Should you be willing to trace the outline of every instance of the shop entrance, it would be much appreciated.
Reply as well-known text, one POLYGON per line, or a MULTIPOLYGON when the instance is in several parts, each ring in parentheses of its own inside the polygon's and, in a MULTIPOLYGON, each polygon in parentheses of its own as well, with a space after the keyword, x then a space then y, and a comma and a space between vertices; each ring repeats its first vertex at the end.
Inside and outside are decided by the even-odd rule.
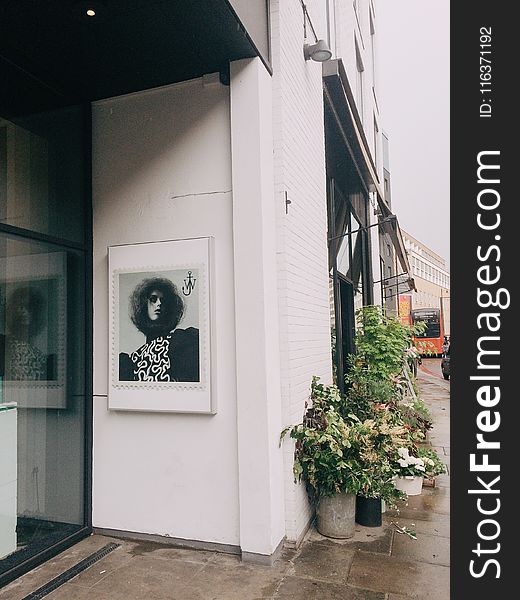
POLYGON ((88 152, 90 131, 83 106, 73 106, 0 120, 0 584, 12 579, 90 532, 89 436, 91 403, 89 399, 91 351, 89 345, 90 305, 89 279, 90 247, 88 175, 90 169, 88 152))

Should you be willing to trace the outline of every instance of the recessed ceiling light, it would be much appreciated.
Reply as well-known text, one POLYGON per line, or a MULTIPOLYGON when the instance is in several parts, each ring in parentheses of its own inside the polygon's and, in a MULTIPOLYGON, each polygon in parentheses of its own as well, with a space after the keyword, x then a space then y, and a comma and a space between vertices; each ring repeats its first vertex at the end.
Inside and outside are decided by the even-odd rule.
POLYGON ((94 9, 90 8, 86 11, 87 16, 92 17, 96 15, 96 13, 94 9))

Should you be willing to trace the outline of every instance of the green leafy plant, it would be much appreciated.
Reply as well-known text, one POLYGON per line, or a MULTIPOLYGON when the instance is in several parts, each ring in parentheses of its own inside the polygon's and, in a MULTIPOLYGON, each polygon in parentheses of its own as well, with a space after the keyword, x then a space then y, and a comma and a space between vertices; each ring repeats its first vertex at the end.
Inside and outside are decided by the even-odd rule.
POLYGON ((281 439, 289 432, 291 438, 296 439, 294 469, 295 481, 305 480, 310 495, 314 499, 324 496, 331 496, 338 492, 356 493, 355 484, 351 474, 356 465, 354 449, 352 451, 353 432, 338 412, 337 407, 340 401, 340 394, 337 387, 320 384, 318 378, 314 377, 311 386, 311 406, 307 408, 302 423, 288 427, 282 431, 281 439))
POLYGON ((350 369, 346 377, 347 386, 346 397, 343 408, 346 413, 353 413, 361 420, 375 417, 378 412, 382 409, 395 404, 398 396, 395 384, 390 378, 383 378, 366 368, 364 364, 356 359, 354 355, 349 356, 350 369))
POLYGON ((404 443, 405 428, 393 425, 389 413, 382 410, 378 418, 361 420, 353 413, 348 413, 346 404, 337 387, 320 384, 318 378, 313 378, 311 386, 311 406, 307 408, 302 423, 288 427, 282 431, 281 439, 288 433, 296 441, 293 471, 296 481, 304 480, 311 498, 315 501, 322 496, 330 496, 340 492, 359 494, 370 497, 381 497, 392 507, 396 500, 403 497, 402 493, 395 489, 392 480, 394 473, 389 458, 400 444, 404 443))
POLYGON ((418 455, 423 461, 425 465, 425 477, 434 477, 438 475, 446 473, 446 467, 440 458, 437 453, 433 448, 423 447, 419 447, 418 451, 418 455))
POLYGON ((358 422, 355 428, 355 440, 353 444, 358 453, 357 462, 357 468, 354 474, 356 482, 357 494, 367 497, 380 497, 391 507, 395 506, 396 501, 404 497, 403 493, 396 489, 393 482, 394 472, 390 457, 395 453, 397 447, 405 441, 406 430, 402 426, 393 424, 391 413, 382 408, 376 418, 358 422))
POLYGON ((379 307, 369 306, 357 310, 356 354, 347 356, 349 368, 346 378, 347 390, 343 396, 335 385, 323 385, 316 376, 312 379, 310 401, 306 406, 302 422, 284 429, 281 440, 288 434, 296 443, 293 469, 295 481, 304 481, 311 499, 317 502, 321 497, 343 492, 370 497, 380 497, 391 507, 396 506, 396 500, 406 498, 406 494, 396 489, 394 483, 396 473, 407 468, 421 474, 427 474, 427 465, 433 468, 433 458, 418 456, 417 444, 424 439, 425 431, 431 427, 431 419, 424 403, 414 397, 410 390, 413 374, 410 370, 410 360, 417 360, 417 353, 412 349, 413 333, 420 330, 420 325, 415 329, 406 326, 396 319, 385 316, 379 307), (405 455, 410 464, 400 465, 399 460, 403 462, 405 455))
POLYGON ((404 325, 395 318, 386 316, 380 306, 371 305, 362 307, 356 311, 357 328, 356 333, 356 351, 355 358, 359 364, 364 366, 374 374, 383 379, 388 379, 392 376, 399 376, 403 370, 403 365, 407 358, 405 354, 407 350, 413 347, 413 336, 418 330, 417 326, 411 327, 404 325))
POLYGON ((400 419, 410 431, 416 431, 422 434, 420 437, 424 437, 428 430, 432 428, 433 424, 432 418, 428 409, 423 400, 418 397, 400 403, 396 406, 396 410, 399 414, 400 419))

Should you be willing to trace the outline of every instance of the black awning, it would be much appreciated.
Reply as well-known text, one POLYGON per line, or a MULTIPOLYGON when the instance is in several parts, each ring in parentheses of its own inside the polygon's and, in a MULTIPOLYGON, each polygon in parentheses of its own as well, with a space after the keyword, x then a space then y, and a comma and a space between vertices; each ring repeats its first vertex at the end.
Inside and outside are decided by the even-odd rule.
POLYGON ((323 62, 322 71, 325 99, 328 103, 335 120, 336 126, 339 130, 350 155, 367 192, 375 192, 378 196, 382 197, 379 181, 369 148, 342 60, 336 59, 323 62))
MULTIPOLYGON (((322 72, 324 84, 325 99, 335 120, 335 125, 339 129, 350 156, 354 162, 356 170, 366 190, 376 195, 380 216, 380 229, 389 235, 404 273, 410 274, 410 267, 401 232, 396 215, 392 214, 384 199, 366 138, 345 69, 341 59, 335 59, 323 63, 322 72)), ((410 276, 411 287, 415 290, 415 284, 410 276)))
POLYGON ((255 0, 256 12, 243 2, 222 0, 95 0, 91 2, 54 0, 39 2, 32 0, 18 0, 0 4, 0 115, 9 117, 66 104, 101 99, 196 78, 208 73, 221 72, 225 78, 229 61, 258 56, 266 63, 265 42, 259 50, 253 39, 262 40, 263 20, 257 19, 258 10, 267 11, 264 0, 255 0), (237 14, 249 21, 261 21, 251 36, 237 14), (96 16, 86 16, 86 8, 91 5, 96 9, 96 16))
MULTIPOLYGON (((379 224, 380 227, 383 232, 389 235, 404 274, 410 274, 411 269, 405 247, 401 230, 396 215, 392 213, 384 201, 378 203, 381 218, 379 224)), ((409 279, 410 283, 410 288, 415 290, 415 284, 413 279, 410 275, 409 279)))

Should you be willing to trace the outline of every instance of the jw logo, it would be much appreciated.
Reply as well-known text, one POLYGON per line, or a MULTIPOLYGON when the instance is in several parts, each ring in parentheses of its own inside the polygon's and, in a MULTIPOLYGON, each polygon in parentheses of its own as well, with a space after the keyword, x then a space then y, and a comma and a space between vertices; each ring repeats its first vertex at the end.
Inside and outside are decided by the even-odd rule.
POLYGON ((184 284, 182 287, 182 291, 185 296, 190 296, 195 287, 196 280, 195 276, 194 278, 191 271, 188 271, 188 274, 186 279, 184 279, 184 284))

